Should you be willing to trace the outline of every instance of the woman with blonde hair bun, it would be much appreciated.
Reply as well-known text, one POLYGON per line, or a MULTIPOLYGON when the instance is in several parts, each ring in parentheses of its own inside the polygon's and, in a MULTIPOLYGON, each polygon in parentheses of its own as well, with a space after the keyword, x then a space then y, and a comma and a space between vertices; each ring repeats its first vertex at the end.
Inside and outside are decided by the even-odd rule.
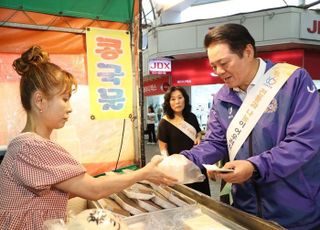
POLYGON ((113 193, 118 192, 140 180, 148 180, 160 184, 171 184, 177 181, 173 178, 166 175, 157 168, 160 158, 154 159, 143 168, 128 174, 94 178, 86 173, 86 169, 63 148, 49 139, 52 131, 63 127, 67 121, 72 110, 69 101, 72 93, 77 87, 77 82, 73 75, 50 62, 48 54, 37 46, 32 46, 13 63, 13 67, 21 77, 20 86, 20 95, 22 104, 27 114, 26 124, 22 132, 13 139, 8 146, 7 152, 0 166, 0 229, 42 229, 44 221, 52 219, 66 219, 66 208, 69 195, 78 196, 90 200, 98 200, 113 193))

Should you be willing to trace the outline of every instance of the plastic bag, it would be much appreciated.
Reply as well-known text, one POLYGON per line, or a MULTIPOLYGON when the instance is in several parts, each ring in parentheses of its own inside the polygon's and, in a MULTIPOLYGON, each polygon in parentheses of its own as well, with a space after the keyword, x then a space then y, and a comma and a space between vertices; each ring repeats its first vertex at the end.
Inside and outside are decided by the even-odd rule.
POLYGON ((43 230, 67 230, 67 227, 63 219, 53 219, 51 220, 46 220, 43 225, 43 230))
POLYGON ((43 226, 43 230, 72 230, 105 229, 115 229, 128 230, 127 225, 120 218, 115 216, 111 211, 103 209, 86 209, 78 214, 70 216, 69 220, 67 224, 61 219, 54 219, 45 221, 43 226))
POLYGON ((67 226, 67 230, 78 230, 99 229, 110 229, 114 230, 119 229, 124 230, 128 230, 127 225, 119 218, 112 214, 112 212, 108 210, 102 209, 87 209, 78 214, 72 219, 69 222, 67 226))
POLYGON ((197 182, 201 182, 205 180, 205 177, 201 172, 200 168, 191 161, 189 160, 184 156, 180 154, 173 154, 173 155, 166 157, 160 162, 158 166, 160 170, 166 173, 170 172, 170 176, 175 177, 178 181, 178 183, 183 184, 187 184, 197 182))

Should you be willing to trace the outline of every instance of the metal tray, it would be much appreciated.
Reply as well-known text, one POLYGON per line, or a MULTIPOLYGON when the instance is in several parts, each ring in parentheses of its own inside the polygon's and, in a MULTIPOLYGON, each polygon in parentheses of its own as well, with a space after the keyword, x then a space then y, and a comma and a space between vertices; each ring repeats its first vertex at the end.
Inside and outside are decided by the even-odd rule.
POLYGON ((211 218, 212 222, 215 222, 215 226, 211 225, 206 228, 202 227, 201 229, 210 229, 229 230, 231 229, 244 230, 247 229, 225 218, 217 213, 210 210, 205 207, 198 204, 194 204, 196 205, 192 205, 170 209, 167 209, 150 213, 142 214, 130 217, 123 218, 123 221, 127 224, 129 229, 136 230, 136 229, 143 230, 150 230, 148 229, 157 230, 185 230, 184 220, 188 220, 201 215, 201 216, 205 215, 211 218))

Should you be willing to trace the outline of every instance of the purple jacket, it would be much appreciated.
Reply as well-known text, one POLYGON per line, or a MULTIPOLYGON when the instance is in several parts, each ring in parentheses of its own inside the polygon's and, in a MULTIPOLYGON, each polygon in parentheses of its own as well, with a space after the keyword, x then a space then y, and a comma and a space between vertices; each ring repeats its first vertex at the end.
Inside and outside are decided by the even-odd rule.
MULTIPOLYGON (((319 95, 309 74, 301 68, 296 70, 280 90, 275 97, 252 131, 253 156, 249 156, 249 149, 248 138, 238 152, 235 159, 247 159, 256 165, 262 177, 254 181, 250 179, 241 185, 235 183, 232 189, 235 207, 268 220, 272 220, 289 229, 311 229, 320 225, 320 116, 319 95)), ((226 137, 226 131, 232 119, 240 107, 242 102, 234 91, 223 85, 214 99, 208 123, 208 129, 204 141, 190 150, 181 153, 201 167, 203 163, 212 164, 228 156, 226 137)), ((267 69, 273 66, 271 62, 267 60, 267 69)))

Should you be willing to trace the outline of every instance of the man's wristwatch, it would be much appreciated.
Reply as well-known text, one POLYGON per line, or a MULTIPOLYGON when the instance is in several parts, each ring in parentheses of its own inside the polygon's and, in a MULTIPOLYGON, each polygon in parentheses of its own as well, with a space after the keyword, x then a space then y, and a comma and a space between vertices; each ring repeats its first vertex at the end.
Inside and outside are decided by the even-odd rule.
POLYGON ((260 173, 255 164, 253 164, 254 168, 252 176, 252 179, 258 179, 260 177, 260 173))

